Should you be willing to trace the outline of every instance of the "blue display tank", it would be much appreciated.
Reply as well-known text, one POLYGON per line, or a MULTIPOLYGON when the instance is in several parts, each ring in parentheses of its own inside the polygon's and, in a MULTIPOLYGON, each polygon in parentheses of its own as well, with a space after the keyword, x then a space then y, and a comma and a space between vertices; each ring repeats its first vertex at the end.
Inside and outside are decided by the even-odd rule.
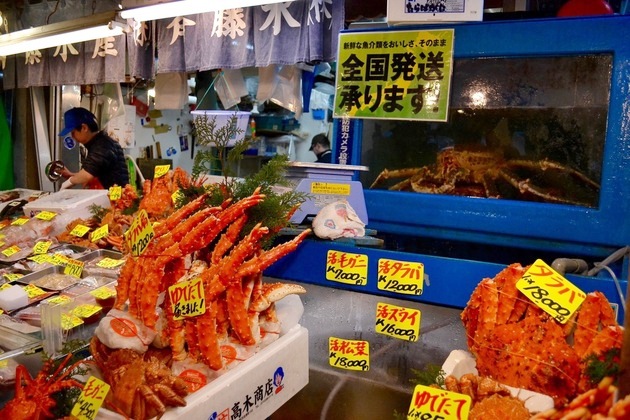
MULTIPOLYGON (((448 122, 438 123, 364 119, 357 139, 361 151, 355 163, 370 167, 369 172, 361 174, 369 217, 369 226, 382 233, 531 250, 537 252, 556 252, 600 258, 630 243, 630 16, 608 16, 588 18, 553 19, 415 26, 419 30, 449 27, 455 30, 454 61, 448 122), (447 193, 426 193, 427 185, 437 191, 446 190, 441 183, 424 176, 383 180, 370 188, 381 172, 434 165, 439 154, 448 148, 468 157, 468 163, 483 156, 497 161, 476 185, 460 182, 447 193), (541 163, 550 161, 560 164, 560 169, 542 169, 541 163), (496 190, 492 195, 499 198, 487 198, 486 179, 496 190), (413 184, 425 186, 422 193, 413 192, 413 184), (518 189, 519 182, 526 182, 532 189, 518 189), (522 161, 532 162, 530 169, 516 163, 522 161), (398 182, 407 180, 407 187, 393 186, 398 182), (391 191, 391 187, 409 191, 391 191)), ((412 26, 386 30, 410 30, 412 26)))

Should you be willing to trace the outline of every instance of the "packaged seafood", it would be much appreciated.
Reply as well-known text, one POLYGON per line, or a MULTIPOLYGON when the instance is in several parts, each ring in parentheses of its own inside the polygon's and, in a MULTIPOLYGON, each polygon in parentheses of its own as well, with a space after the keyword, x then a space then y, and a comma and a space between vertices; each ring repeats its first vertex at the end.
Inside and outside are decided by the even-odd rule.
POLYGON ((83 271, 86 276, 108 277, 113 279, 117 279, 126 260, 120 252, 102 249, 100 250, 94 251, 86 256, 86 262, 83 271))
POLYGON ((26 280, 24 279, 30 276, 23 277, 19 280, 44 289, 59 291, 63 290, 78 283, 79 279, 74 276, 60 272, 56 272, 52 273, 47 273, 41 276, 26 280))

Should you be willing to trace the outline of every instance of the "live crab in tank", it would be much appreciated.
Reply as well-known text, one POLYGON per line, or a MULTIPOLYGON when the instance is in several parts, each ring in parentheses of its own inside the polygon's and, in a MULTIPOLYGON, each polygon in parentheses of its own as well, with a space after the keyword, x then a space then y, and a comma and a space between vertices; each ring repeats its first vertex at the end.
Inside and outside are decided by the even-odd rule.
POLYGON ((563 164, 546 159, 539 160, 509 159, 497 152, 462 150, 453 147, 444 149, 437 154, 436 163, 422 167, 397 169, 393 170, 384 169, 371 184, 370 189, 386 187, 390 190, 437 194, 492 198, 507 198, 595 207, 600 189, 600 185, 581 172, 563 164), (388 187, 387 180, 404 179, 388 187))

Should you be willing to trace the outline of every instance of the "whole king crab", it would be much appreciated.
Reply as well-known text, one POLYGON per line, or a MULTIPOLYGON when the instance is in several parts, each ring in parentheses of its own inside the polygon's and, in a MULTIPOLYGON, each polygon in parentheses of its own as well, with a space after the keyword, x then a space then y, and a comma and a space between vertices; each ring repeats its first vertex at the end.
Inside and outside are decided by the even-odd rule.
POLYGON ((384 169, 369 188, 381 187, 388 179, 406 178, 389 188, 391 190, 495 198, 504 198, 506 189, 513 190, 509 193, 516 197, 547 202, 593 206, 600 186, 580 172, 565 165, 545 159, 538 161, 519 159, 506 159, 501 154, 485 151, 476 151, 460 150, 450 147, 439 152, 435 164, 422 167, 393 170, 384 169), (570 193, 565 188, 569 184, 575 187, 570 193), (560 181, 553 181, 552 174, 559 177, 560 181), (572 179, 570 183, 564 181, 568 178, 572 179))
POLYGON ((588 293, 578 311, 563 325, 541 310, 516 288, 516 284, 528 268, 513 263, 491 279, 484 279, 478 284, 461 316, 467 335, 469 348, 476 358, 477 369, 480 375, 489 376, 504 384, 538 392, 551 396, 557 405, 564 404, 580 393, 597 386, 587 374, 588 362, 594 357, 601 357, 608 351, 621 349, 623 330, 617 323, 609 302, 601 292, 588 293))

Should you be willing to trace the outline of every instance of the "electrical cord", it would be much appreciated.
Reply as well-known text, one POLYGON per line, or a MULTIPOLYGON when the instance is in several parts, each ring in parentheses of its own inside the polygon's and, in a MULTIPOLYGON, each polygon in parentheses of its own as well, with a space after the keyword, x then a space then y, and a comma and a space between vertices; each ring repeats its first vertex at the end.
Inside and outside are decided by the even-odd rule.
POLYGON ((613 263, 626 256, 630 254, 630 246, 625 246, 612 254, 602 261, 594 264, 594 268, 588 271, 587 275, 592 277, 596 275, 600 270, 605 270, 609 273, 612 278, 620 298, 622 309, 626 310, 625 298, 619 282, 617 278, 612 269, 610 269, 609 264, 613 263))

